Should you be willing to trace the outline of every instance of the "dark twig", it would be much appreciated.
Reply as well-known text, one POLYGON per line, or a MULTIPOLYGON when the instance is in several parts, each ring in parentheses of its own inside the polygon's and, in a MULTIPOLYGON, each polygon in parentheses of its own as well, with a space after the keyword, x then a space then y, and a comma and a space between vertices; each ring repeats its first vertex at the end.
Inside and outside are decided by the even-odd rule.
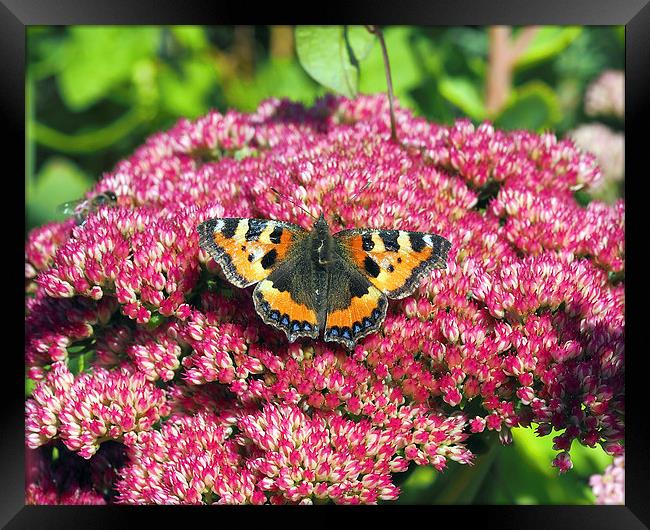
POLYGON ((398 141, 396 129, 396 124, 393 100, 394 100, 392 81, 391 73, 388 55, 382 30, 378 26, 372 25, 365 25, 366 29, 371 33, 377 36, 381 46, 386 75, 387 87, 387 91, 389 100, 391 127, 391 140, 396 142, 398 141))

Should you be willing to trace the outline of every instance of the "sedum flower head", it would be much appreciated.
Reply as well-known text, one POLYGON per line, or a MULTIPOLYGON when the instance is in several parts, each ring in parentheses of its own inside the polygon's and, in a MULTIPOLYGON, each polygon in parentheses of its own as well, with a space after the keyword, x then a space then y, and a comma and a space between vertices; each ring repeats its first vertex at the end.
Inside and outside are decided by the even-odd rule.
POLYGON ((130 461, 115 472, 119 503, 374 503, 398 498, 394 477, 413 463, 443 470, 449 460, 471 465, 474 457, 465 445, 467 439, 493 430, 507 444, 511 427, 527 426, 546 436, 555 431, 556 467, 569 470, 571 444, 601 445, 613 455, 622 451, 624 387, 624 203, 577 205, 573 190, 597 185, 602 177, 595 157, 550 134, 499 131, 486 122, 478 127, 463 119, 448 128, 397 110, 400 144, 391 142, 387 99, 364 96, 353 100, 327 96, 310 108, 274 99, 263 102, 255 113, 211 113, 150 137, 134 154, 103 176, 95 191, 114 190, 118 205, 98 209, 79 227, 68 221, 32 231, 26 244, 26 360, 28 375, 39 382, 27 403, 27 444, 33 448, 59 444, 93 462, 106 443, 124 444, 130 461), (311 218, 291 202, 278 199, 271 186, 302 203, 314 216, 323 211, 333 230, 356 227, 395 228, 438 233, 452 242, 447 269, 432 271, 412 296, 391 302, 382 331, 362 339, 353 352, 315 339, 292 343, 256 316, 249 291, 228 285, 213 260, 198 246, 197 224, 213 217, 263 217, 311 226, 311 218), (370 179, 373 183, 356 200, 348 199, 370 179), (83 357, 84 370, 70 369, 83 357))
POLYGON ((34 450, 48 440, 57 437, 61 439, 67 448, 86 458, 92 457, 99 448, 100 443, 109 440, 125 440, 142 430, 149 430, 166 412, 166 401, 164 392, 146 380, 144 374, 127 365, 112 371, 99 368, 74 378, 62 361, 54 365, 50 373, 36 388, 32 398, 26 402, 26 413, 27 445, 34 450))
POLYGON ((465 440, 464 421, 427 415, 410 410, 397 414, 388 426, 377 426, 367 419, 354 421, 335 411, 317 411, 307 414, 294 405, 265 404, 261 410, 221 409, 219 414, 200 412, 191 416, 181 415, 165 423, 160 431, 140 432, 131 449, 132 463, 123 470, 123 479, 118 483, 119 503, 201 504, 264 503, 313 503, 324 499, 340 503, 374 503, 397 498, 400 490, 391 482, 391 473, 407 470, 409 460, 419 460, 442 467, 446 457, 467 463, 472 456, 456 442, 465 440))

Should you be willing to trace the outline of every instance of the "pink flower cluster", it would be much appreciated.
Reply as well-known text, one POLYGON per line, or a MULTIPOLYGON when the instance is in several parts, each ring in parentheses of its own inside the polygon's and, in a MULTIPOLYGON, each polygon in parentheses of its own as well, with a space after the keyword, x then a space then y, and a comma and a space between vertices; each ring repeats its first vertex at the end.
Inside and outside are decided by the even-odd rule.
POLYGON ((123 469, 123 479, 117 485, 120 495, 118 501, 124 503, 193 504, 274 503, 309 504, 323 500, 349 504, 370 503, 398 498, 399 490, 391 481, 391 473, 405 471, 410 459, 443 467, 447 457, 467 464, 471 457, 467 451, 453 443, 466 437, 463 433, 464 421, 458 417, 446 418, 426 414, 423 408, 402 410, 384 427, 375 425, 368 419, 353 421, 336 412, 315 411, 308 415, 294 405, 277 405, 266 403, 261 410, 222 409, 217 413, 199 412, 193 415, 176 415, 164 424, 161 430, 141 432, 132 447, 132 462, 123 469))
POLYGON ((597 158, 603 173, 603 183, 614 181, 615 182, 620 181, 624 178, 625 166, 625 138, 623 133, 613 131, 605 125, 600 123, 589 123, 579 126, 575 130, 568 132, 571 139, 583 150, 593 153, 597 158))
POLYGON ((34 229, 30 234, 25 251, 25 270, 26 292, 34 292, 36 288, 34 280, 38 273, 48 268, 55 253, 58 247, 67 240, 74 225, 74 221, 71 219, 64 223, 50 223, 34 229))
POLYGON ((588 116, 595 116, 608 115, 623 119, 625 111, 625 75, 624 71, 618 70, 607 70, 598 76, 588 87, 585 96, 585 111, 588 116))
POLYGON ((106 297, 97 302, 81 297, 68 298, 63 300, 49 297, 41 290, 33 297, 26 298, 26 313, 25 328, 26 334, 25 354, 28 376, 34 380, 41 380, 45 375, 52 364, 61 361, 67 361, 69 357, 68 348, 76 345, 82 352, 85 346, 91 347, 90 343, 95 337, 95 329, 108 327, 112 317, 119 305, 114 298, 106 297))
POLYGON ((614 458, 613 463, 608 466, 602 475, 592 475, 589 482, 596 497, 596 504, 614 504, 621 505, 625 504, 625 454, 614 458))
POLYGON ((101 368, 82 374, 75 378, 62 361, 55 363, 47 376, 36 388, 31 399, 26 403, 27 417, 26 426, 28 446, 33 449, 56 437, 62 440, 66 447, 85 458, 91 458, 99 448, 101 443, 108 440, 128 441, 139 431, 151 429, 154 424, 167 414, 166 397, 163 391, 147 381, 143 373, 137 371, 125 363, 119 370, 109 371, 101 368))
POLYGON ((82 226, 53 225, 31 232, 26 245, 26 280, 30 280, 26 322, 26 372, 39 383, 27 403, 27 440, 30 448, 60 443, 92 461, 105 440, 128 446, 129 463, 116 473, 119 503, 372 503, 396 498, 400 492, 392 477, 414 463, 443 469, 449 459, 468 465, 473 457, 464 442, 484 431, 497 431, 505 442, 513 426, 531 426, 542 436, 554 433, 560 471, 569 470, 571 444, 601 445, 612 454, 621 454, 624 429, 624 205, 593 202, 586 208, 577 204, 572 192, 597 185, 602 175, 593 155, 581 152, 571 141, 522 131, 506 132, 462 120, 446 128, 397 109, 399 143, 391 143, 387 100, 382 96, 348 99, 329 96, 309 108, 285 101, 267 100, 252 114, 214 112, 154 136, 101 180, 96 191, 113 190, 119 204, 93 212, 82 226), (292 343, 256 316, 249 291, 228 285, 213 260, 198 246, 197 224, 212 217, 262 217, 311 226, 311 217, 270 191, 278 188, 316 215, 323 211, 333 231, 356 227, 394 228, 438 233, 452 242, 447 269, 431 272, 412 296, 390 303, 383 330, 362 340, 353 352, 315 339, 292 343), (67 366, 81 355, 92 359, 81 373, 73 374, 67 366), (348 198, 369 181, 373 183, 353 201, 348 198))
POLYGON ((156 215, 149 207, 138 211, 126 206, 104 210, 90 217, 83 226, 73 230, 72 235, 56 252, 51 267, 38 276, 38 282, 44 293, 53 298, 65 298, 79 295, 100 301, 104 295, 104 289, 108 289, 120 305, 122 313, 139 323, 147 323, 152 315, 149 307, 154 307, 161 315, 168 316, 183 311, 184 297, 197 281, 198 265, 196 258, 195 238, 191 236, 193 212, 178 213, 174 219, 156 215), (157 234, 156 238, 151 238, 152 231, 157 234))

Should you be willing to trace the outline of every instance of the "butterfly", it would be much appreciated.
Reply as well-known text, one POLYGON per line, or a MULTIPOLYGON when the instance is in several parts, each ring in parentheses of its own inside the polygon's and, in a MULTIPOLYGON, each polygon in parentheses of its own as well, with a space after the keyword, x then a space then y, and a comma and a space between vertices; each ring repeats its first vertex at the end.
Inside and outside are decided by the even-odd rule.
POLYGON ((82 225, 90 213, 95 211, 102 206, 114 206, 117 202, 117 195, 112 191, 107 191, 101 192, 88 199, 84 198, 63 203, 57 207, 57 211, 65 215, 69 215, 73 216, 77 225, 82 225))
POLYGON ((322 331, 324 340, 340 343, 352 350, 360 339, 379 330, 386 316, 389 298, 400 299, 412 294, 421 279, 432 269, 444 269, 451 243, 442 236, 430 233, 383 229, 359 229, 345 230, 332 234, 322 213, 310 231, 289 222, 248 218, 214 218, 197 225, 201 246, 221 267, 227 279, 236 286, 242 288, 257 284, 253 292, 254 308, 264 322, 284 332, 291 343, 301 337, 318 338, 322 331))

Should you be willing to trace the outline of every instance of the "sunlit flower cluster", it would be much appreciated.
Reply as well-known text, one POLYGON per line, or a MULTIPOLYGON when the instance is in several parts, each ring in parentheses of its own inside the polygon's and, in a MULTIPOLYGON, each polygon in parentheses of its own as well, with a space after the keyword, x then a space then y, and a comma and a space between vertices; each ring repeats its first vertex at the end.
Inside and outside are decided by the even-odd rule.
POLYGON ((78 452, 84 458, 91 458, 99 448, 101 442, 109 440, 127 440, 139 431, 148 430, 166 414, 166 401, 164 392, 146 380, 144 374, 135 370, 125 363, 119 370, 110 371, 100 368, 82 374, 75 378, 62 361, 54 364, 47 377, 36 388, 31 399, 27 403, 27 445, 34 450, 46 441, 55 437, 60 438, 68 449, 78 452))
POLYGON ((129 463, 116 472, 117 503, 373 503, 395 499, 401 494, 393 478, 413 464, 443 469, 449 460, 472 464, 467 439, 495 432, 507 443, 511 427, 529 426, 542 435, 553 435, 558 456, 553 463, 563 472, 571 468, 571 443, 603 446, 610 454, 621 454, 624 429, 624 203, 578 205, 572 193, 598 184, 602 176, 594 155, 580 151, 572 141, 523 131, 504 132, 486 123, 476 127, 465 119, 444 127, 397 109, 399 143, 391 141, 387 99, 378 96, 349 99, 328 96, 309 108, 285 101, 267 100, 253 114, 214 112, 151 137, 133 155, 105 174, 94 192, 114 190, 119 204, 92 212, 80 227, 66 222, 32 231, 26 244, 26 284, 32 293, 26 304, 26 359, 28 376, 39 382, 27 403, 27 444, 32 448, 59 444, 93 462, 104 443, 121 443, 128 449, 129 463), (323 212, 333 230, 357 227, 394 228, 438 233, 452 242, 447 269, 431 272, 412 296, 390 303, 383 330, 362 340, 352 353, 333 343, 304 339, 290 345, 283 334, 264 324, 255 312, 249 291, 230 286, 208 254, 199 248, 196 225, 212 217, 257 217, 288 221, 309 228, 313 220, 295 205, 276 196, 270 188, 277 188, 315 215, 323 212), (373 183, 354 200, 348 199, 369 181, 373 183))

